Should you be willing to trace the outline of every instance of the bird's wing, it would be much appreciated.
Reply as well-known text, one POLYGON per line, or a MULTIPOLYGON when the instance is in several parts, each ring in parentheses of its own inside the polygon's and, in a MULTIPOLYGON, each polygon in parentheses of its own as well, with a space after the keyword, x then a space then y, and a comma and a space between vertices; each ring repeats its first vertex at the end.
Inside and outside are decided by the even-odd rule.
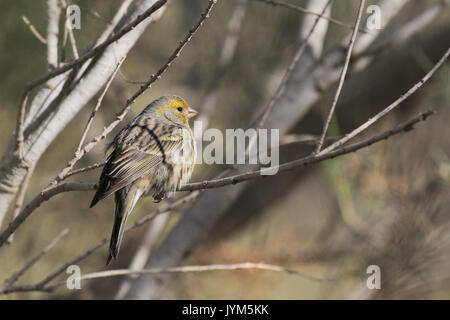
POLYGON ((114 142, 112 151, 105 166, 100 179, 100 185, 92 205, 109 195, 131 183, 141 177, 150 174, 153 168, 159 164, 164 164, 176 148, 182 144, 183 140, 182 129, 171 125, 140 125, 140 123, 127 127, 125 131, 120 133, 118 139, 114 142))

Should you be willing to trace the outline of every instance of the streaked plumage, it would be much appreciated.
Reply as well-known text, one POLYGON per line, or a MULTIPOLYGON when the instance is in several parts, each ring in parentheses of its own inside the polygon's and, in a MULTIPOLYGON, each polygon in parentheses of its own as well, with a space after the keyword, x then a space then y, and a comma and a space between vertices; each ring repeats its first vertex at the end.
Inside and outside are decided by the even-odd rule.
POLYGON ((151 194, 156 203, 171 195, 179 187, 188 182, 193 171, 196 154, 195 141, 187 120, 198 113, 189 107, 184 100, 176 96, 164 96, 154 101, 148 106, 130 123, 118 133, 109 147, 111 151, 101 174, 97 191, 91 203, 91 207, 110 194, 115 193, 115 200, 116 204, 114 225, 111 237, 109 253, 107 264, 118 255, 121 242, 127 219, 139 198, 143 195, 151 194))

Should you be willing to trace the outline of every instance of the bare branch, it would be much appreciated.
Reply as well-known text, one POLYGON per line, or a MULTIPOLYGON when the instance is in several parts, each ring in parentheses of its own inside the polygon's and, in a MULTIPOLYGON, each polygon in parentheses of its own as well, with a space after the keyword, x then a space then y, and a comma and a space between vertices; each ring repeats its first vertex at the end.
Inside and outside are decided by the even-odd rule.
POLYGON ((357 29, 358 29, 361 21, 362 13, 364 8, 365 0, 360 0, 360 3, 354 27, 351 38, 349 43, 345 60, 341 73, 340 78, 336 92, 330 109, 329 114, 325 123, 322 134, 316 149, 316 153, 319 153, 322 147, 329 126, 342 89, 345 79, 349 64, 351 56, 357 33, 357 29))
POLYGON ((73 167, 81 157, 85 155, 85 154, 92 149, 87 150, 86 148, 82 150, 82 145, 83 145, 88 132, 91 126, 95 116, 101 105, 105 95, 108 90, 120 67, 125 59, 124 56, 118 63, 106 84, 104 89, 97 100, 97 102, 92 111, 84 130, 83 130, 81 138, 73 158, 61 172, 55 178, 48 186, 52 186, 56 184, 66 178, 68 173, 72 170, 73 167))
POLYGON ((93 190, 97 184, 91 183, 68 182, 54 186, 45 191, 42 192, 38 195, 26 206, 22 210, 17 216, 5 229, 0 235, 0 247, 5 243, 10 235, 14 233, 17 228, 28 218, 30 214, 44 202, 48 200, 52 197, 58 194, 63 192, 74 191, 78 191, 93 190))
MULTIPOLYGON (((389 130, 381 134, 373 136, 372 138, 338 149, 334 151, 325 152, 325 150, 319 154, 306 157, 285 163, 280 165, 278 172, 288 171, 294 169, 343 155, 354 152, 362 148, 366 147, 404 131, 409 131, 417 123, 426 120, 428 116, 432 115, 435 111, 428 111, 423 113, 422 113, 412 119, 389 130)), ((188 184, 180 188, 179 191, 189 191, 222 187, 227 185, 240 183, 249 180, 268 176, 261 174, 273 170, 264 168, 257 170, 224 178, 188 184)))
MULTIPOLYGON (((336 279, 318 277, 305 274, 296 270, 286 268, 281 266, 268 264, 264 263, 244 262, 245 263, 225 264, 199 265, 172 267, 170 268, 159 268, 135 270, 125 269, 110 270, 90 273, 81 276, 80 280, 96 279, 128 275, 160 274, 165 273, 189 273, 200 272, 223 271, 250 270, 260 270, 278 272, 296 276, 313 281, 323 282, 328 281, 336 281, 336 279)), ((49 292, 61 286, 66 284, 66 281, 61 281, 54 284, 42 287, 35 285, 30 285, 11 287, 4 289, 1 293, 7 294, 15 292, 34 291, 42 291, 49 292)))
POLYGON ((198 120, 203 122, 204 129, 208 127, 211 116, 215 109, 217 97, 217 93, 219 88, 228 68, 232 61, 238 44, 240 30, 245 19, 246 12, 247 0, 237 0, 234 10, 227 26, 227 32, 222 47, 216 71, 213 79, 207 89, 202 101, 200 109, 201 111, 198 120))
POLYGON ((105 165, 106 164, 106 160, 102 162, 93 164, 89 166, 82 168, 74 170, 69 171, 65 176, 63 180, 71 176, 82 173, 92 170, 96 169, 105 165))
POLYGON ((21 101, 19 111, 17 118, 16 129, 16 149, 18 150, 20 159, 23 159, 24 149, 24 123, 25 119, 26 107, 28 99, 28 94, 29 93, 25 92, 22 94, 21 101))
POLYGON ((395 101, 383 110, 363 124, 351 132, 347 134, 342 138, 317 154, 321 155, 325 154, 341 146, 354 137, 359 134, 380 119, 393 110, 425 84, 432 76, 442 65, 446 61, 450 54, 450 47, 446 52, 441 58, 427 74, 417 83, 405 93, 401 96, 395 101))
POLYGON ((352 68, 353 71, 357 72, 366 67, 370 62, 374 56, 393 46, 398 46, 425 28, 436 19, 438 15, 445 11, 443 9, 450 5, 450 0, 443 0, 445 1, 440 1, 409 21, 384 39, 377 43, 363 50, 359 50, 359 53, 352 56, 356 61, 355 65, 352 68))
MULTIPOLYGON (((289 3, 283 1, 273 0, 255 0, 261 2, 275 6, 279 6, 291 9, 302 13, 307 14, 313 15, 319 17, 319 19, 325 19, 334 24, 340 26, 345 27, 353 30, 353 26, 342 22, 334 18, 325 16, 313 11, 307 9, 295 4, 289 3)), ((358 29, 359 32, 368 33, 370 33, 370 31, 364 28, 360 28, 362 29, 358 29)))
POLYGON ((68 234, 69 230, 69 229, 66 228, 55 237, 40 253, 33 258, 22 268, 18 271, 16 272, 10 277, 4 281, 2 285, 0 285, 0 293, 3 292, 10 287, 28 270, 37 262, 49 251, 64 237, 68 234))
POLYGON ((31 23, 27 17, 23 15, 22 18, 22 19, 27 26, 28 26, 30 30, 36 37, 41 43, 46 44, 47 42, 47 41, 37 30, 31 23))
POLYGON ((68 6, 65 0, 60 0, 65 11, 64 32, 68 34, 69 40, 71 44, 74 59, 79 59, 79 55, 73 31, 69 23, 69 17, 68 6))
POLYGON ((47 39, 47 59, 50 69, 57 68, 58 64, 58 42, 59 26, 59 22, 61 10, 60 6, 58 4, 58 0, 47 0, 48 10, 48 16, 47 39))
POLYGON ((266 121, 275 103, 278 99, 283 93, 286 87, 287 82, 290 77, 292 72, 303 53, 305 49, 308 44, 308 41, 315 29, 320 19, 325 13, 329 5, 331 4, 332 0, 328 0, 322 11, 315 21, 310 30, 306 38, 302 42, 283 77, 281 82, 273 96, 271 98, 264 110, 264 111, 258 123, 258 128, 262 127, 266 121))
MULTIPOLYGON (((28 171, 20 187, 20 190, 15 203, 13 211, 12 220, 14 220, 20 212, 22 208, 27 189, 34 171, 35 167, 34 165, 26 169, 28 170, 28 171)), ((10 245, 13 241, 14 233, 9 236, 7 242, 10 245)))
MULTIPOLYGON (((322 282, 323 281, 335 281, 335 279, 320 278, 318 277, 308 275, 292 269, 288 269, 284 267, 262 263, 244 262, 246 263, 226 264, 198 265, 173 267, 169 268, 160 268, 137 270, 122 269, 97 272, 81 275, 80 280, 84 280, 129 275, 157 274, 164 273, 187 273, 198 272, 221 271, 250 270, 264 270, 285 273, 298 276, 310 280, 322 282)), ((47 287, 49 291, 64 284, 67 282, 63 281, 47 287)))

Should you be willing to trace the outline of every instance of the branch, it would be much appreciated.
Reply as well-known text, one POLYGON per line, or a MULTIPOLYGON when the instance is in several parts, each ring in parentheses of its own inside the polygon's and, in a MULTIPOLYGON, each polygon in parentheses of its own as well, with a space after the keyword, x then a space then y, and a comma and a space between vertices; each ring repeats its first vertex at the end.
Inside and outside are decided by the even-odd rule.
POLYGON ((226 73, 227 70, 232 61, 236 51, 241 28, 245 19, 246 13, 247 0, 237 0, 234 10, 229 20, 227 27, 227 31, 223 43, 216 71, 214 76, 207 89, 202 101, 200 109, 201 111, 197 121, 202 121, 204 129, 208 127, 212 115, 216 107, 217 93, 226 73))
POLYGON ((36 37, 41 43, 46 44, 47 42, 47 41, 37 30, 31 23, 27 17, 23 15, 22 18, 22 19, 27 26, 28 26, 30 30, 36 37))
POLYGON ((55 69, 58 65, 58 45, 59 25, 59 21, 61 10, 57 0, 47 0, 48 10, 48 16, 47 39, 47 59, 50 69, 55 69))
POLYGON ((288 80, 291 76, 291 74, 297 64, 305 49, 308 44, 309 39, 314 31, 320 19, 325 13, 329 5, 331 4, 332 0, 328 0, 326 4, 312 26, 306 38, 302 42, 283 77, 281 82, 276 91, 265 108, 263 113, 258 124, 258 128, 262 127, 266 121, 275 103, 284 92, 288 80))
POLYGON ((84 130, 82 133, 81 138, 73 158, 67 165, 54 179, 48 186, 52 186, 58 183, 67 177, 73 167, 81 157, 85 155, 90 150, 83 149, 83 153, 81 148, 86 138, 88 132, 91 126, 95 116, 101 105, 105 95, 108 90, 120 67, 125 59, 124 56, 118 63, 106 84, 104 89, 100 95, 95 106, 94 107, 88 120, 84 130))
MULTIPOLYGON (((255 0, 257 1, 272 5, 273 6, 279 6, 294 10, 302 13, 307 14, 313 15, 319 17, 319 19, 324 19, 336 25, 351 29, 355 28, 353 26, 342 22, 336 19, 329 17, 325 16, 315 12, 294 4, 276 0, 255 0)), ((364 28, 360 28, 362 29, 358 29, 359 32, 368 33, 370 33, 370 31, 364 28)))
POLYGON ((336 92, 326 122, 324 126, 323 131, 316 149, 316 153, 319 153, 322 147, 329 126, 343 86, 348 68, 352 52, 356 37, 358 28, 360 24, 363 10, 364 8, 365 0, 360 0, 360 3, 357 16, 354 27, 348 47, 346 56, 344 64, 341 73, 340 78, 336 92))
MULTIPOLYGON (((16 200, 13 211, 12 220, 14 220, 18 215, 22 209, 23 204, 26 193, 27 190, 32 176, 34 172, 35 167, 34 165, 26 169, 28 170, 28 171, 20 187, 19 193, 16 200)), ((9 236, 7 242, 9 244, 13 243, 14 233, 9 236)))
MULTIPOLYGON (((226 264, 198 265, 164 268, 160 268, 136 270, 123 269, 111 270, 89 273, 80 277, 80 280, 84 280, 102 278, 113 277, 127 275, 157 274, 166 273, 187 273, 198 272, 221 271, 248 270, 264 270, 285 273, 298 276, 307 279, 321 282, 326 281, 336 281, 333 279, 321 278, 304 274, 298 271, 280 266, 262 263, 244 262, 246 263, 226 264)), ((67 281, 62 281, 48 287, 47 289, 50 290, 65 284, 67 281)))
POLYGON ((42 192, 38 195, 26 206, 22 210, 17 216, 5 229, 0 235, 0 247, 5 243, 10 235, 14 233, 17 228, 28 218, 30 214, 44 202, 48 200, 52 197, 60 193, 71 191, 80 191, 93 190, 97 184, 91 183, 68 182, 54 186, 45 191, 42 192))
POLYGON ((68 22, 69 14, 67 10, 68 6, 65 0, 60 0, 65 11, 66 17, 65 15, 64 26, 64 35, 65 37, 67 33, 68 34, 73 54, 74 59, 78 59, 79 55, 74 35, 73 30, 69 24, 68 22))
POLYGON ((318 154, 320 155, 325 154, 341 146, 354 137, 366 129, 380 119, 393 110, 425 84, 432 76, 442 65, 450 55, 450 47, 446 52, 441 58, 427 74, 417 83, 404 94, 391 104, 372 118, 351 132, 347 134, 342 138, 325 149, 318 154))
POLYGON ((0 285, 0 293, 4 292, 6 290, 10 287, 28 270, 37 262, 49 251, 64 237, 68 234, 69 231, 70 230, 66 228, 55 237, 42 251, 28 262, 23 268, 16 272, 12 274, 12 276, 4 281, 2 285, 0 285))
POLYGON ((106 160, 102 162, 93 164, 89 166, 82 168, 74 170, 69 171, 65 176, 63 180, 71 176, 82 173, 92 170, 96 169, 105 165, 106 164, 106 160))
MULTIPOLYGON (((354 152, 358 150, 388 138, 394 135, 402 132, 411 130, 413 126, 419 122, 424 121, 435 112, 431 110, 420 114, 410 120, 395 127, 381 134, 376 135, 369 139, 347 146, 341 148, 337 150, 325 153, 324 151, 317 155, 312 155, 285 163, 280 165, 277 175, 280 172, 292 170, 300 167, 304 167, 308 165, 354 152)), ((249 180, 261 177, 267 177, 267 175, 262 175, 265 171, 270 172, 272 168, 263 168, 261 169, 223 178, 200 182, 192 183, 183 186, 177 191, 190 191, 195 190, 216 188, 239 183, 249 180)))
MULTIPOLYGON (((128 275, 162 274, 165 273, 189 273, 200 272, 223 271, 250 270, 263 270, 284 273, 304 278, 309 280, 321 282, 330 281, 336 281, 336 279, 328 278, 322 278, 305 274, 296 270, 286 268, 281 266, 268 264, 264 263, 244 262, 245 263, 225 264, 199 265, 173 267, 169 268, 159 268, 135 270, 125 269, 110 270, 90 273, 83 275, 78 279, 83 280, 104 278, 128 275)), ((44 287, 40 287, 36 285, 30 285, 11 287, 7 288, 0 292, 0 293, 7 294, 15 292, 34 291, 41 291, 50 292, 56 288, 66 284, 66 280, 44 287)))

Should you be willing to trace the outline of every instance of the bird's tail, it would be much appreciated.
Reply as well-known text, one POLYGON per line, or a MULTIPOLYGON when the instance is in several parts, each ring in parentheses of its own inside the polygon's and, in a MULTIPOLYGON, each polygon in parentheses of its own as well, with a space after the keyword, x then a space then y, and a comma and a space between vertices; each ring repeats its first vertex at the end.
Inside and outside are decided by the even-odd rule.
POLYGON ((127 219, 129 215, 133 209, 137 201, 140 197, 143 192, 133 185, 132 186, 123 188, 119 190, 115 194, 115 200, 116 204, 115 215, 115 219, 110 241, 109 254, 106 264, 108 265, 113 258, 117 258, 119 252, 120 246, 125 228, 127 219))

